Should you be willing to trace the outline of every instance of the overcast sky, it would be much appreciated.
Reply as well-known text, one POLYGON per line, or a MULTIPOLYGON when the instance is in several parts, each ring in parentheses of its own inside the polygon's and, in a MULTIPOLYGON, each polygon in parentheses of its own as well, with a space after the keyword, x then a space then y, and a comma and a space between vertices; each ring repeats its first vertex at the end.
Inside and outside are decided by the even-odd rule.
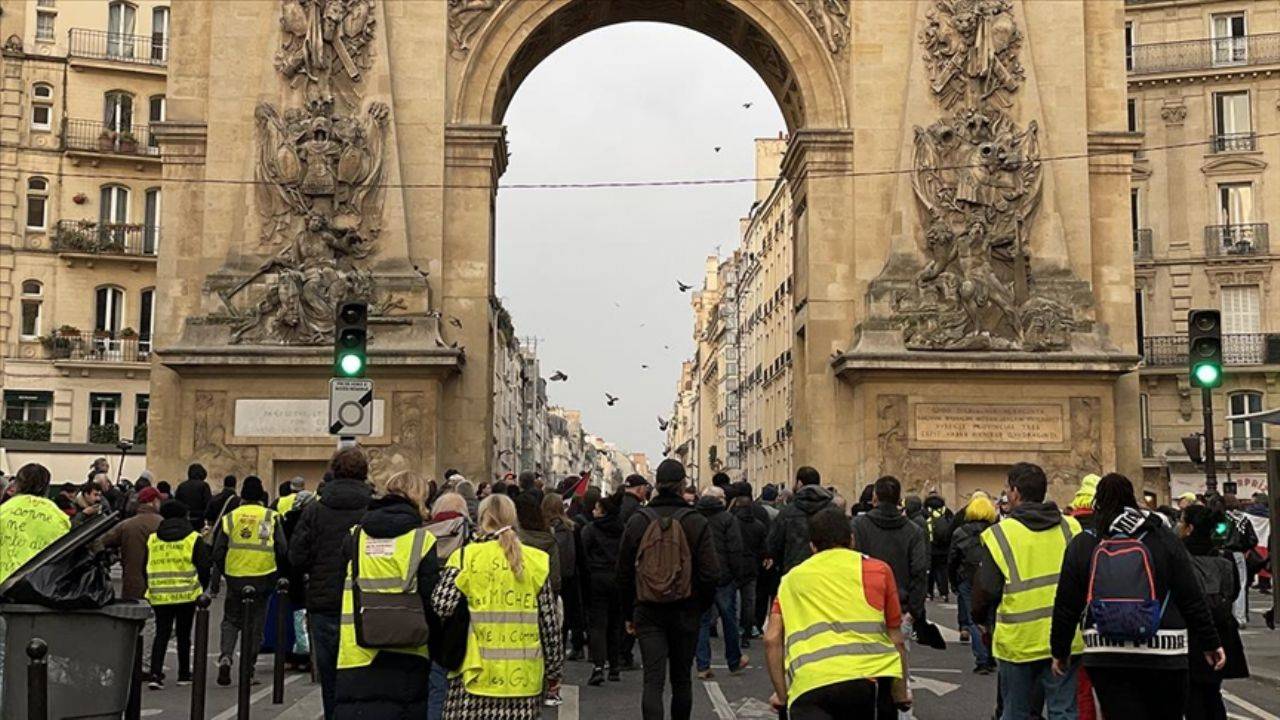
MULTIPOLYGON (((571 376, 567 383, 549 383, 549 402, 582 410, 586 429, 626 449, 660 457, 664 441, 656 417, 670 415, 681 360, 693 354, 691 295, 677 292, 676 279, 699 286, 705 257, 731 251, 738 242, 738 223, 753 201, 753 186, 743 184, 721 187, 568 190, 502 190, 498 197, 497 244, 497 293, 512 314, 518 335, 538 337, 544 378, 559 369, 571 376), (622 398, 614 408, 605 406, 606 391, 622 398)), ((680 27, 650 23, 630 23, 594 31, 561 48, 535 69, 519 89, 506 115, 511 161, 502 183, 750 177, 754 174, 753 138, 774 136, 786 127, 774 99, 756 73, 732 51, 704 36, 680 27)))

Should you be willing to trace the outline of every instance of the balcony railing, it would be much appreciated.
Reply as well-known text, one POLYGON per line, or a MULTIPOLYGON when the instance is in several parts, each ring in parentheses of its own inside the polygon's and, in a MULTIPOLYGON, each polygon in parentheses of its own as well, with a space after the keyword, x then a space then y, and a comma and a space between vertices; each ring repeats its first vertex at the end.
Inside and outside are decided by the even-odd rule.
POLYGON ((165 34, 148 35, 136 35, 79 28, 69 30, 69 54, 73 57, 164 67, 167 63, 168 48, 165 34))
POLYGON ((1257 149, 1257 138, 1255 133, 1250 132, 1236 133, 1218 134, 1211 137, 1210 147, 1213 153, 1253 151, 1257 149))
POLYGON ((1269 226, 1265 223, 1246 223, 1205 226, 1206 256, 1242 256, 1267 254, 1269 250, 1269 226))
MULTIPOLYGON (((1230 366, 1260 365, 1280 362, 1280 358, 1269 357, 1268 344, 1276 345, 1275 340, 1280 339, 1280 336, 1261 333, 1250 333, 1246 334, 1227 334, 1222 336, 1223 358, 1224 364, 1230 366)), ((1143 338, 1144 342, 1143 354, 1145 365, 1149 367, 1162 367, 1186 365, 1188 361, 1188 351, 1187 336, 1150 336, 1143 338)))
POLYGON ((115 363, 147 362, 151 349, 151 342, 149 338, 131 337, 103 337, 96 335, 83 335, 56 331, 53 335, 45 340, 49 355, 53 360, 61 360, 115 363))
POLYGON ((65 149, 70 150, 137 156, 160 157, 160 150, 158 144, 152 136, 150 128, 144 125, 130 125, 117 128, 113 128, 100 121, 69 119, 64 122, 63 144, 65 149))
POLYGON ((1149 228, 1135 228, 1133 231, 1133 248, 1134 258, 1138 260, 1150 260, 1153 256, 1153 231, 1149 228))
POLYGON ((102 223, 87 221, 62 220, 58 222, 52 237, 52 246, 55 251, 76 253, 155 257, 160 237, 160 227, 152 225, 102 223))
POLYGON ((1224 443, 1232 453, 1261 453, 1266 451, 1269 447, 1268 437, 1229 437, 1224 440, 1224 443))
POLYGON ((1280 32, 1239 37, 1210 38, 1160 43, 1136 45, 1131 48, 1130 74, 1144 74, 1245 66, 1280 62, 1280 32))

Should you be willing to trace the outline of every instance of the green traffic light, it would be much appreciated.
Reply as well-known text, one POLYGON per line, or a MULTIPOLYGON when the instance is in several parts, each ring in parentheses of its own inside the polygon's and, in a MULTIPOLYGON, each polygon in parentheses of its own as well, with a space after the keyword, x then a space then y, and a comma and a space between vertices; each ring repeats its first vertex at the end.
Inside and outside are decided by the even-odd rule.
POLYGON ((1219 384, 1221 377, 1221 370, 1217 365, 1210 363, 1202 363, 1194 367, 1194 376, 1201 387, 1215 387, 1219 384))
POLYGON ((1223 537, 1227 535, 1229 530, 1229 526, 1227 522, 1221 521, 1214 526, 1214 535, 1218 537, 1223 537))
POLYGON ((341 356, 339 363, 340 369, 343 374, 349 376, 357 376, 363 368, 364 364, 364 359, 357 354, 349 353, 341 356))

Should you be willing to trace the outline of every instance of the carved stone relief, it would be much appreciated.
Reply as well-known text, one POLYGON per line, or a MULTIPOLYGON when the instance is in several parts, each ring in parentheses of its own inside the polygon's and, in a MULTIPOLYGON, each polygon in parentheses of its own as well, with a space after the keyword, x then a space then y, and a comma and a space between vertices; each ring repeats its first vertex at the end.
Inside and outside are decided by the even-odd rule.
POLYGON ((908 415, 908 400, 906 395, 882 395, 877 398, 877 446, 880 463, 879 471, 881 475, 894 475, 901 483, 905 494, 921 494, 927 485, 937 483, 939 470, 940 454, 938 450, 914 450, 910 448, 910 435, 908 415))
POLYGON ((367 447, 370 467, 370 478, 380 485, 397 472, 404 470, 418 470, 423 466, 425 450, 425 436, 424 419, 427 415, 426 394, 419 392, 393 392, 390 417, 391 421, 391 443, 384 447, 367 447))
POLYGON ((849 10, 849 0, 793 0, 802 8, 832 54, 839 53, 847 44, 850 29, 849 10))
POLYGON ((1046 457, 1045 470, 1051 484, 1066 488, 1075 488, 1084 476, 1092 473, 1101 474, 1104 461, 1099 451, 1102 446, 1101 411, 1101 400, 1096 397, 1071 397, 1070 402, 1070 449, 1068 453, 1054 453, 1046 457))
POLYGON ((384 315, 404 304, 379 290, 366 262, 376 251, 383 215, 385 159, 390 108, 381 102, 369 103, 362 114, 348 111, 359 107, 361 74, 371 65, 374 0, 284 0, 282 7, 282 46, 275 59, 276 70, 293 85, 305 84, 305 103, 279 111, 272 103, 260 102, 256 109, 255 205, 261 222, 260 247, 274 253, 246 276, 214 289, 221 306, 209 319, 232 325, 231 343, 320 345, 331 340, 336 304, 347 298, 369 301, 371 315, 384 315))
POLYGON ((909 286, 892 294, 893 312, 907 348, 918 350, 1057 350, 1069 348, 1076 321, 1067 292, 1055 286, 1036 287, 1031 271, 1032 259, 1027 240, 1032 221, 1041 199, 1043 178, 1037 124, 1034 120, 1023 130, 1006 112, 1025 75, 1017 56, 1023 38, 1014 21, 1010 0, 937 0, 920 35, 933 93, 946 114, 927 128, 915 128, 913 189, 921 212, 926 263, 909 286))
POLYGON ((1187 113, 1187 109, 1185 105, 1179 104, 1177 105, 1166 105, 1161 108, 1160 114, 1162 119, 1169 125, 1182 125, 1185 121, 1187 113))
POLYGON ((234 474, 241 477, 258 472, 258 449, 253 446, 228 447, 226 440, 229 411, 226 391, 196 391, 194 399, 193 436, 192 458, 205 466, 212 476, 234 474))
POLYGON ((500 5, 503 0, 448 0, 448 24, 450 41, 453 54, 458 57, 465 56, 470 49, 472 40, 488 20, 493 11, 500 5))

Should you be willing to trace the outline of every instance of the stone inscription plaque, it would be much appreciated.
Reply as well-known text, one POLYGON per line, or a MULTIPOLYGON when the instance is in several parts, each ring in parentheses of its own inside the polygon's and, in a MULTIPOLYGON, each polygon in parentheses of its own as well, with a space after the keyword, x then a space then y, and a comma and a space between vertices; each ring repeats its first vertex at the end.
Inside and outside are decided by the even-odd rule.
MULTIPOLYGON (((323 399, 237 399, 235 405, 234 435, 241 437, 278 437, 283 438, 328 437, 328 401, 323 399)), ((383 436, 385 402, 375 398, 373 412, 373 437, 383 436)))
POLYGON ((992 404, 920 403, 915 406, 915 440, 923 442, 966 443, 1060 443, 1065 441, 1064 415, 1062 406, 1057 404, 992 404))

